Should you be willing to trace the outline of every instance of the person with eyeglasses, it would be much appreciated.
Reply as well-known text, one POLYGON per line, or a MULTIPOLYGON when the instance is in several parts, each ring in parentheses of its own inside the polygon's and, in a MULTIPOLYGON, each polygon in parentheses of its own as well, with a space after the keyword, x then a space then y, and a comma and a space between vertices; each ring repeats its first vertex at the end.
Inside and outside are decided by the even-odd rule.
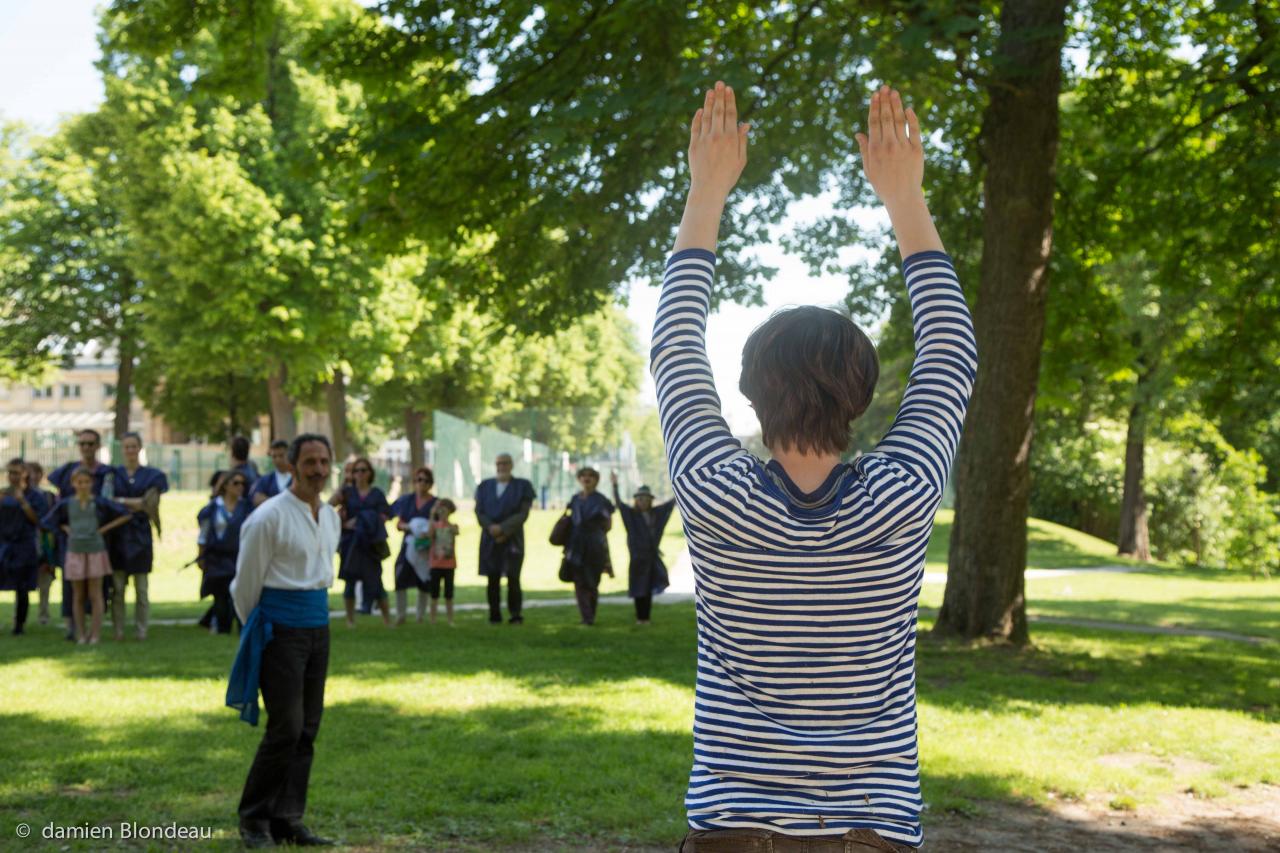
POLYGON ((391 507, 392 515, 397 519, 396 528, 405 534, 395 565, 395 578, 397 625, 405 624, 409 590, 417 588, 417 622, 422 623, 425 617, 431 587, 429 561, 421 560, 422 572, 410 558, 417 538, 411 528, 415 519, 420 520, 418 527, 429 526, 437 499, 431 492, 434 485, 434 475, 431 468, 425 466, 415 469, 413 476, 413 491, 400 497, 391 507))
POLYGON ((531 481, 513 476, 513 460, 510 454, 500 453, 495 460, 496 477, 481 481, 475 492, 475 513, 481 529, 479 556, 479 573, 486 578, 490 624, 502 624, 501 597, 501 579, 507 577, 509 624, 523 624, 520 576, 525 554, 524 526, 536 496, 531 481))
MULTIPOLYGON (((60 465, 47 475, 49 484, 57 490, 59 501, 75 495, 72 476, 75 471, 83 470, 90 475, 92 495, 112 498, 114 494, 114 468, 99 461, 98 456, 101 446, 101 434, 95 429, 82 429, 77 434, 77 443, 80 459, 60 465)), ((73 585, 66 577, 64 570, 61 588, 61 612, 66 625, 66 639, 73 642, 76 638, 72 611, 73 585)), ((59 564, 64 566, 68 540, 62 530, 51 527, 55 540, 55 550, 59 564)), ((102 582, 103 595, 108 601, 114 593, 112 578, 109 574, 102 582)))
POLYGON ((232 606, 231 585, 236 573, 236 566, 240 548, 240 535, 242 527, 254 509, 254 505, 246 496, 248 481, 244 474, 237 471, 228 471, 223 474, 215 486, 213 498, 199 512, 197 518, 200 532, 197 542, 199 549, 197 564, 202 572, 200 599, 211 595, 214 601, 199 623, 216 634, 230 634, 236 616, 232 606))
POLYGON ((365 602, 375 602, 386 625, 391 626, 389 597, 382 581, 382 561, 390 555, 385 524, 393 512, 382 490, 373 484, 374 467, 368 458, 358 457, 351 465, 352 482, 330 497, 330 504, 336 507, 343 522, 342 536, 339 545, 339 578, 345 581, 343 596, 348 628, 355 628, 356 584, 361 583, 365 602))

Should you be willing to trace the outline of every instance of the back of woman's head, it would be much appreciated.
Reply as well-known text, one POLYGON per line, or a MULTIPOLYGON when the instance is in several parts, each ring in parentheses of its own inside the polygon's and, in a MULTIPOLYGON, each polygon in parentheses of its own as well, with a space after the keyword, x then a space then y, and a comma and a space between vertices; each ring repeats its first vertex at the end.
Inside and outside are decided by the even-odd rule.
POLYGON ((740 390, 751 403, 761 424, 763 443, 772 450, 842 454, 848 449, 851 423, 869 407, 878 378, 879 364, 874 345, 863 331, 844 314, 814 305, 781 310, 752 332, 743 350, 740 390))

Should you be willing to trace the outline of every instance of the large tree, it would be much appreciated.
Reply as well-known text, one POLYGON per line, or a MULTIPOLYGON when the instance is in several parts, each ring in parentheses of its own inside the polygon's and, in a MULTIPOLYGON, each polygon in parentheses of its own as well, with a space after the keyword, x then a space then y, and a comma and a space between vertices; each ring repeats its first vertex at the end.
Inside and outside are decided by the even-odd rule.
POLYGON ((118 363, 113 406, 113 427, 117 437, 128 430, 134 370, 139 344, 141 282, 129 257, 129 233, 121 218, 119 191, 125 178, 110 154, 110 126, 98 112, 69 119, 52 137, 30 140, 11 127, 4 130, 0 163, 0 310, 0 379, 36 381, 55 364, 71 361, 81 349, 93 343, 115 351, 118 363))
POLYGON ((382 258, 346 238, 351 216, 342 142, 362 113, 359 88, 317 75, 303 52, 311 30, 333 25, 358 8, 340 0, 301 0, 272 7, 274 14, 231 15, 189 33, 165 49, 139 41, 134 30, 156 10, 151 3, 122 4, 105 18, 104 59, 108 106, 131 143, 118 154, 133 164, 133 185, 145 191, 147 202, 127 206, 136 266, 142 270, 152 295, 145 334, 156 366, 150 392, 158 403, 181 391, 183 377, 254 376, 265 384, 275 436, 294 435, 296 403, 328 401, 339 439, 345 435, 345 378, 349 371, 375 370, 383 353, 367 347, 370 323, 398 323, 398 314, 375 316, 383 280, 375 272, 382 258))
POLYGON ((957 508, 950 541, 947 586, 934 631, 968 638, 995 637, 1022 644, 1028 640, 1025 607, 1026 528, 1034 406, 1044 325, 1052 231, 1063 40, 1066 34, 1066 0, 1028 0, 1004 3, 1000 15, 1000 34, 988 81, 989 101, 984 115, 982 137, 985 159, 983 253, 974 322, 980 363, 956 464, 957 508))

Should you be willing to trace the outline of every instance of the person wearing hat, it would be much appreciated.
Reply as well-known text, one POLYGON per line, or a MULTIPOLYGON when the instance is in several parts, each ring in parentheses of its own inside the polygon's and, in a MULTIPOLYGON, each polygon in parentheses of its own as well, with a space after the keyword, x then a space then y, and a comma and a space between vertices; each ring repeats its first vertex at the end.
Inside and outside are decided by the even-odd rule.
POLYGON ((633 495, 634 504, 630 507, 622 501, 618 488, 617 472, 611 472, 611 478, 614 500, 627 534, 627 544, 630 556, 628 579, 628 595, 634 600, 637 624, 649 625, 653 596, 662 593, 669 585, 669 577, 660 549, 661 539, 675 507, 675 498, 655 506, 653 493, 647 485, 640 486, 633 495))
POLYGON ((577 478, 582 490, 571 498, 567 508, 572 520, 572 527, 564 558, 570 570, 583 625, 593 625, 598 604, 598 586, 603 573, 613 574, 607 538, 612 522, 613 504, 596 490, 601 476, 594 468, 584 467, 577 472, 577 478))

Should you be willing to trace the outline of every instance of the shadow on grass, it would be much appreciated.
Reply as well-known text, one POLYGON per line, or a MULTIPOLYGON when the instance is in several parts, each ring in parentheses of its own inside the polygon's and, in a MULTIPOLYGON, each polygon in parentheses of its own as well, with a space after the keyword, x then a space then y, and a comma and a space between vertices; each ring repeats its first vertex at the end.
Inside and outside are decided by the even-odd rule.
MULTIPOLYGON (((672 850, 685 831, 682 801, 691 753, 689 733, 654 730, 611 730, 609 714, 590 709, 556 706, 487 706, 465 711, 406 710, 403 706, 364 700, 331 704, 322 723, 311 783, 307 821, 316 830, 366 849, 495 850, 515 851, 672 850)), ((0 714, 0 762, 7 772, 0 786, 0 818, 8 825, 118 826, 122 822, 211 827, 217 835, 199 849, 237 850, 235 810, 241 785, 262 730, 244 726, 229 712, 136 721, 115 720, 106 708, 98 724, 47 720, 33 714, 0 714)), ((931 851, 1169 849, 1170 839, 1083 821, 1015 800, 1010 792, 1015 780, 978 773, 938 776, 926 770, 923 781, 927 802, 926 835, 931 851)), ((1177 835, 1177 849, 1220 850, 1227 836, 1218 824, 1189 827, 1177 835)), ((95 850, 95 842, 43 842, 37 838, 23 849, 95 850)))
MULTIPOLYGON (((594 844, 657 843, 674 845, 683 833, 682 801, 692 747, 689 733, 654 730, 610 730, 609 720, 587 709, 555 706, 487 706, 465 711, 406 711, 405 707, 362 700, 328 705, 320 728, 307 819, 316 829, 355 844, 443 850, 462 840, 518 844, 537 840, 594 844)), ((262 731, 243 725, 229 709, 225 714, 203 713, 187 718, 133 722, 104 719, 100 725, 48 721, 31 714, 0 714, 0 729, 11 734, 0 747, 6 780, 0 787, 0 814, 5 824, 116 825, 123 821, 215 827, 223 833, 222 847, 234 847, 235 813, 241 786, 262 731)))

